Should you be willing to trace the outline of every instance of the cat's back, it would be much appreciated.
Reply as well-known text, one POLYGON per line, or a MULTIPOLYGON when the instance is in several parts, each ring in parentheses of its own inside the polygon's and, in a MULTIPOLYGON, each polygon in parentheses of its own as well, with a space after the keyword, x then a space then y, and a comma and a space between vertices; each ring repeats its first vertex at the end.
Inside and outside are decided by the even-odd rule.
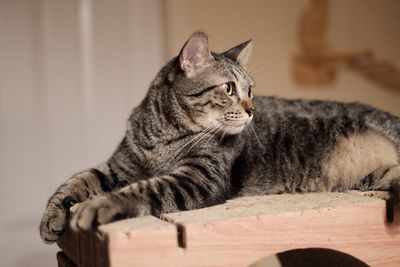
POLYGON ((296 136, 300 134, 308 135, 333 134, 345 135, 354 132, 362 132, 377 122, 381 125, 381 121, 389 120, 393 120, 393 115, 375 108, 368 105, 357 102, 344 102, 317 100, 295 99, 287 99, 276 97, 264 96, 254 97, 254 104, 255 108, 254 121, 255 128, 259 131, 290 133, 296 136))
POLYGON ((377 110, 370 106, 356 102, 347 102, 349 103, 334 101, 317 100, 297 99, 287 99, 271 96, 258 96, 254 98, 254 104, 257 112, 261 115, 270 115, 274 114, 280 116, 310 117, 310 116, 323 117, 342 116, 348 114, 350 115, 354 113, 365 112, 371 112, 377 110))

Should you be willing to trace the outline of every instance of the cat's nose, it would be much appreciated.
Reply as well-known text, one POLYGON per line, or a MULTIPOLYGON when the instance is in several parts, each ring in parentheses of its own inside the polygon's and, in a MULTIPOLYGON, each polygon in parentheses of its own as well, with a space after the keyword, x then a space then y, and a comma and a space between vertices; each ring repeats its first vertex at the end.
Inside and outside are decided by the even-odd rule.
POLYGON ((246 112, 249 116, 250 118, 254 112, 254 108, 253 104, 251 100, 245 100, 247 101, 243 101, 243 106, 246 112))
POLYGON ((250 117, 251 117, 254 111, 254 108, 249 108, 251 109, 245 109, 245 110, 249 116, 250 117))

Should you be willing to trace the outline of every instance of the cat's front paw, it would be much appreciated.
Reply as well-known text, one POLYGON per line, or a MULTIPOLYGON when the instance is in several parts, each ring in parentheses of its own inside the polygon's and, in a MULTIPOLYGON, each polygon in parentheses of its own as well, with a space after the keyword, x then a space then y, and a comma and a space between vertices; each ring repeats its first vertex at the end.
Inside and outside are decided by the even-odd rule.
POLYGON ((71 228, 76 231, 87 231, 92 230, 98 225, 105 224, 126 217, 126 211, 122 205, 121 202, 108 196, 109 195, 103 195, 87 201, 80 203, 73 207, 73 213, 70 225, 71 228))
POLYGON ((41 239, 46 243, 53 243, 59 239, 64 230, 66 226, 67 217, 69 212, 69 206, 70 206, 68 198, 61 199, 57 197, 53 197, 49 202, 44 213, 39 227, 41 239))

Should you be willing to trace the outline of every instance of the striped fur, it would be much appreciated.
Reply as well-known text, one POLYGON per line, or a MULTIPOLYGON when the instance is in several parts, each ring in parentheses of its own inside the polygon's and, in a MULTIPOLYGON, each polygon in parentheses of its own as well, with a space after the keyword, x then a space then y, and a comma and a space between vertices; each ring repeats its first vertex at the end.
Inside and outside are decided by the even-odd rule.
POLYGON ((193 35, 185 45, 179 55, 164 66, 153 81, 145 98, 139 106, 134 109, 128 121, 128 128, 125 136, 110 159, 94 168, 79 173, 60 186, 48 202, 40 227, 41 238, 48 243, 56 241, 62 233, 68 221, 74 230, 89 230, 98 225, 124 218, 194 209, 222 203, 227 199, 237 196, 258 195, 291 192, 332 191, 354 189, 364 190, 373 189, 384 190, 400 188, 399 156, 400 150, 400 119, 392 115, 363 104, 297 100, 287 100, 271 97, 257 97, 253 99, 252 88, 254 84, 244 66, 251 51, 251 42, 246 42, 221 54, 209 52, 207 36, 199 31, 193 35), (77 203, 75 212, 70 216, 70 207, 77 203), (383 149, 372 149, 379 144, 383 149))

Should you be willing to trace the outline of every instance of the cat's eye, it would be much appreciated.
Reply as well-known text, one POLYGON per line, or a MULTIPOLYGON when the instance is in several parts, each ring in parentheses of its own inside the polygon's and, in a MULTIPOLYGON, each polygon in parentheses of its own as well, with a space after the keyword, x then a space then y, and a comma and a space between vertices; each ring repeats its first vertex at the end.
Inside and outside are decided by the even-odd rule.
POLYGON ((232 83, 226 83, 222 84, 222 86, 227 95, 232 96, 234 93, 234 91, 232 83))

